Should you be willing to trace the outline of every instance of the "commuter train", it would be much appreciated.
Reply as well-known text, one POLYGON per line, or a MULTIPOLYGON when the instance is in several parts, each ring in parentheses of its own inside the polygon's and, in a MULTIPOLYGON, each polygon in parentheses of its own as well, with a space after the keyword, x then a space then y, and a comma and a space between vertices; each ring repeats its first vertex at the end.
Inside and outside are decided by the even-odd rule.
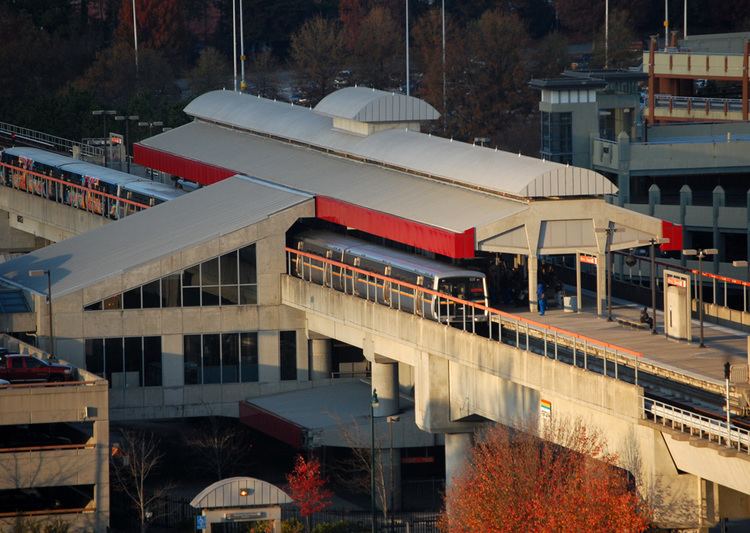
MULTIPOLYGON (((430 259, 394 250, 352 237, 327 231, 307 230, 293 237, 290 244, 292 248, 405 282, 416 285, 466 301, 488 306, 486 275, 478 271, 461 269, 430 259)), ((298 255, 291 266, 293 275, 324 285, 409 312, 415 312, 414 290, 408 287, 398 286, 394 283, 344 271, 341 267, 332 266, 317 260, 298 255)), ((487 322, 487 312, 436 297, 430 294, 422 294, 418 299, 416 312, 426 318, 446 323, 487 322)))
POLYGON ((17 169, 0 166, 0 184, 41 196, 50 200, 114 219, 119 219, 140 209, 136 206, 118 199, 124 199, 150 207, 175 198, 186 192, 161 183, 36 148, 15 147, 6 149, 0 154, 0 161, 17 169), (24 171, 33 171, 80 187, 69 186, 63 183, 43 179, 24 171), (110 196, 99 195, 92 192, 105 193, 110 196))

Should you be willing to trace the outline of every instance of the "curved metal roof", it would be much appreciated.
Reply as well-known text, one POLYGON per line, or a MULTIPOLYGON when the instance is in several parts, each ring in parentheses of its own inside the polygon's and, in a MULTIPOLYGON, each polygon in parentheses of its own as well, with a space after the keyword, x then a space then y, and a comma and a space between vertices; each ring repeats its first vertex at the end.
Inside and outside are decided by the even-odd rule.
POLYGON ((367 162, 447 182, 451 184, 503 195, 526 198, 568 196, 597 196, 617 193, 617 187, 602 175, 593 171, 451 140, 404 129, 390 129, 364 136, 344 132, 333 128, 332 119, 307 108, 230 91, 212 91, 196 98, 184 109, 187 114, 199 119, 304 145, 367 162))
POLYGON ((389 92, 363 87, 348 87, 334 92, 326 96, 315 106, 314 111, 319 114, 364 122, 406 122, 436 120, 441 116, 435 108, 423 100, 402 94, 389 92))
POLYGON ((221 480, 211 484, 194 497, 190 504, 192 508, 206 509, 257 506, 265 506, 292 503, 293 501, 287 494, 277 487, 265 481, 250 477, 234 477, 221 480), (239 492, 245 488, 247 495, 242 497, 239 492))

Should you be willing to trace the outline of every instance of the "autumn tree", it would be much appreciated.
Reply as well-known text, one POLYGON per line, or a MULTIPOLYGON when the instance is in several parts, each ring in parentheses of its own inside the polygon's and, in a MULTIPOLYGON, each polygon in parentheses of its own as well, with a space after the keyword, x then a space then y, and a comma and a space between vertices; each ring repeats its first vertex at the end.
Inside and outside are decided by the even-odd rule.
POLYGON ((330 499, 333 493, 326 488, 326 481, 321 474, 319 461, 315 459, 306 460, 298 454, 292 472, 287 475, 289 486, 290 495, 305 521, 306 531, 310 532, 310 515, 321 511, 330 505, 330 499))
POLYGON ((642 532, 649 527, 650 513, 632 487, 626 471, 617 468, 618 456, 607 451, 606 441, 600 433, 589 428, 581 422, 547 420, 540 431, 517 432, 502 426, 494 426, 478 436, 465 467, 445 494, 445 509, 440 518, 440 526, 444 531, 459 532, 483 531, 493 533, 521 531, 599 531, 642 532))
POLYGON ((333 86, 333 82, 338 72, 342 68, 343 50, 343 40, 338 23, 317 16, 305 22, 292 36, 290 48, 291 56, 300 77, 314 103, 316 103, 329 93, 333 86))
POLYGON ((150 487, 149 482, 163 460, 164 455, 160 448, 160 441, 154 434, 138 430, 121 430, 121 441, 117 451, 113 454, 111 471, 115 487, 124 494, 138 514, 141 533, 145 532, 149 521, 157 517, 154 508, 156 502, 164 498, 171 490, 170 486, 150 487))
POLYGON ((195 65, 189 72, 187 77, 190 89, 193 95, 197 96, 211 90, 219 89, 231 86, 230 78, 231 74, 231 67, 227 59, 216 49, 211 47, 207 47, 202 50, 198 59, 195 65))
POLYGON ((344 44, 348 50, 352 51, 355 49, 360 33, 360 29, 363 19, 367 13, 365 0, 339 0, 339 18, 342 28, 344 44))
POLYGON ((273 99, 277 97, 278 93, 278 81, 276 76, 276 72, 278 68, 278 62, 271 49, 266 46, 259 51, 251 56, 247 66, 249 81, 253 83, 255 87, 255 93, 265 98, 273 99))
MULTIPOLYGON (((179 0, 139 0, 135 3, 139 49, 148 48, 160 51, 173 62, 182 62, 188 41, 184 13, 179 0)), ((119 21, 115 34, 116 40, 133 46, 133 2, 129 0, 122 0, 119 16, 119 21)))
POLYGON ((640 54, 637 37, 632 29, 632 23, 628 11, 621 9, 611 9, 609 17, 609 32, 608 61, 605 66, 605 36, 603 28, 597 32, 592 59, 592 66, 599 68, 607 66, 609 68, 626 68, 635 65, 640 59, 640 54))
POLYGON ((403 32, 394 19, 389 10, 381 6, 376 6, 361 20, 359 36, 354 47, 356 59, 355 75, 359 83, 379 89, 386 89, 392 85, 392 81, 401 70, 403 53, 403 32))

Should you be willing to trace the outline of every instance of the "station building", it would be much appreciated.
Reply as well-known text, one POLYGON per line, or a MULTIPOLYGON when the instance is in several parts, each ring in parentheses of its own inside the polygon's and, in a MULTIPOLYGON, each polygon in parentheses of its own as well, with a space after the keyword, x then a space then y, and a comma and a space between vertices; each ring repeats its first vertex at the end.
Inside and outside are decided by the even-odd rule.
MULTIPOLYGON (((745 277, 745 270, 731 267, 732 261, 750 258, 750 216, 748 211, 750 160, 749 82, 750 32, 689 36, 664 49, 657 49, 655 39, 644 53, 640 70, 566 71, 558 78, 531 80, 530 86, 540 91, 541 133, 540 157, 595 170, 611 179, 618 187, 615 204, 684 226, 685 248, 716 248, 720 253, 713 258, 712 272, 732 277, 745 277)), ((679 257, 681 266, 698 267, 679 257)))

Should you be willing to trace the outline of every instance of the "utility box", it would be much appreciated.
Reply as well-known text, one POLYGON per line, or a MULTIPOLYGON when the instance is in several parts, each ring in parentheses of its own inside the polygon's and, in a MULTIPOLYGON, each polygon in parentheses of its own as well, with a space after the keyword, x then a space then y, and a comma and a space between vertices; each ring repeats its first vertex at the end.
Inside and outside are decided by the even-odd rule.
POLYGON ((664 280, 664 319, 666 335, 671 338, 688 340, 692 340, 691 327, 691 275, 668 270, 664 270, 663 274, 664 280))

